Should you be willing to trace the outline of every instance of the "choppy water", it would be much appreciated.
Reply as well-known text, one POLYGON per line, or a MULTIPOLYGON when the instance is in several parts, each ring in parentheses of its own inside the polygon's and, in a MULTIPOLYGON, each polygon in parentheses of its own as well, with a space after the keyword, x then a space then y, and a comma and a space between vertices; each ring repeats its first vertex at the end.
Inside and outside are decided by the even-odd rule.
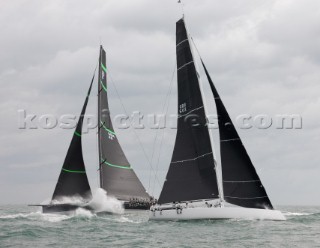
POLYGON ((280 207, 287 217, 287 221, 280 222, 272 221, 224 220, 191 221, 181 222, 155 222, 149 221, 147 212, 127 212, 121 215, 95 215, 85 211, 80 211, 72 216, 41 214, 38 208, 19 205, 0 206, 0 247, 96 247, 198 247, 320 247, 320 207, 280 207))

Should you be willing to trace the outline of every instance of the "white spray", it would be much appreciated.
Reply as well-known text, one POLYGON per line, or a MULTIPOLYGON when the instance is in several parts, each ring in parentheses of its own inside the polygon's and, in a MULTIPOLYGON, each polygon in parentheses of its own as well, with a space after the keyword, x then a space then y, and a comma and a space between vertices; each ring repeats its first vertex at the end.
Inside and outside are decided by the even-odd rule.
POLYGON ((106 191, 102 188, 98 188, 93 191, 93 197, 91 201, 87 204, 90 206, 94 209, 95 212, 108 212, 112 213, 121 214, 124 212, 123 203, 115 198, 116 197, 108 196, 106 191))
MULTIPOLYGON (((115 198, 116 197, 108 196, 106 191, 102 188, 98 188, 92 191, 92 199, 90 202, 86 203, 83 198, 79 196, 65 197, 58 197, 60 198, 52 201, 51 200, 51 204, 73 204, 82 206, 87 205, 93 208, 94 212, 107 212, 111 213, 120 214, 124 213, 123 203, 115 198)), ((81 209, 80 210, 75 212, 80 212, 87 211, 89 210, 81 209)), ((42 203, 43 204, 47 204, 48 200, 47 200, 42 203)))

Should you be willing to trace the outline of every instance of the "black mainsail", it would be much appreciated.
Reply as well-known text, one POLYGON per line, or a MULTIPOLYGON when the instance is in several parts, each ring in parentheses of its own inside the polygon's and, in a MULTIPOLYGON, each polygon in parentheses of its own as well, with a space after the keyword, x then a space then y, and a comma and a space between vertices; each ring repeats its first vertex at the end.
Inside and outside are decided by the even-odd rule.
POLYGON ((107 84, 107 78, 106 55, 105 51, 101 45, 100 50, 99 67, 98 90, 98 112, 99 132, 98 130, 99 155, 100 167, 99 165, 100 177, 100 182, 101 188, 105 189, 109 195, 115 196, 119 200, 129 201, 134 198, 143 199, 150 199, 144 187, 136 175, 129 163, 120 145, 112 125, 108 103, 107 84))
POLYGON ((273 209, 273 207, 262 183, 240 138, 219 95, 207 70, 202 60, 203 66, 209 82, 215 101, 218 117, 220 140, 221 165, 222 169, 223 185, 224 197, 226 202, 237 205, 250 208, 263 208, 273 209))
POLYGON ((160 195, 158 202, 160 204, 172 202, 219 198, 217 182, 213 155, 201 93, 197 73, 192 54, 187 33, 183 18, 176 23, 176 45, 178 85, 178 122, 176 140, 174 149, 170 165, 163 188, 160 195))
POLYGON ((86 172, 83 158, 82 147, 82 137, 81 139, 83 121, 92 86, 94 80, 94 76, 93 76, 80 116, 67 153, 56 187, 53 194, 52 200, 58 200, 62 197, 68 197, 79 196, 86 200, 90 200, 92 196, 91 191, 86 172))

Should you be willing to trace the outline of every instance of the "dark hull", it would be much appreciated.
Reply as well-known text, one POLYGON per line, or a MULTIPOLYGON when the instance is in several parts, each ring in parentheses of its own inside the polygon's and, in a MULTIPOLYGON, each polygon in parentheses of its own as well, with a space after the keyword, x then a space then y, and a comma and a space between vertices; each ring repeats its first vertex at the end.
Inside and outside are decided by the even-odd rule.
MULTIPOLYGON (((87 210, 94 212, 93 208, 89 206, 73 204, 69 204, 65 203, 67 204, 56 204, 40 205, 42 204, 34 205, 28 205, 31 206, 38 206, 42 207, 42 212, 45 213, 59 213, 63 214, 67 213, 71 213, 76 210, 81 208, 87 210)), ((125 210, 148 210, 150 209, 150 205, 149 203, 141 204, 142 203, 137 204, 133 204, 125 201, 123 205, 125 210)))
POLYGON ((41 206, 42 208, 42 212, 45 213, 70 213, 80 208, 92 211, 93 210, 91 207, 87 206, 80 205, 74 204, 49 204, 47 205, 29 205, 32 206, 41 206))
MULTIPOLYGON (((94 211, 91 207, 87 206, 82 206, 70 204, 60 204, 56 205, 42 205, 42 212, 45 213, 54 213, 71 212, 76 210, 80 208, 92 211, 94 211)), ((149 210, 151 206, 147 205, 132 205, 128 203, 124 203, 124 208, 127 210, 149 210)))
POLYGON ((151 205, 149 203, 141 204, 133 204, 128 202, 124 202, 124 204, 123 205, 125 210, 149 210, 151 205))

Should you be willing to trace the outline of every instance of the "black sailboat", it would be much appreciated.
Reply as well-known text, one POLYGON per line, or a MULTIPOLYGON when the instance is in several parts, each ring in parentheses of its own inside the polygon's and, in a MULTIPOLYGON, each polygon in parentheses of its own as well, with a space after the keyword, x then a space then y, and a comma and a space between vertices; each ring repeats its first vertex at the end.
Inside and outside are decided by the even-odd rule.
MULTIPOLYGON (((144 187, 136 175, 133 169, 130 165, 120 145, 112 125, 109 108, 107 93, 107 78, 106 55, 105 51, 101 45, 99 58, 98 99, 98 118, 99 124, 98 128, 99 156, 100 166, 99 164, 100 187, 107 191, 108 196, 113 196, 122 201, 126 209, 149 209, 150 205, 150 198, 144 187)), ((42 206, 43 213, 72 211, 80 207, 95 211, 90 205, 90 201, 92 198, 91 190, 85 168, 82 151, 82 126, 85 113, 94 80, 93 76, 83 107, 64 162, 61 171, 59 178, 50 203, 43 205, 32 205, 34 206, 42 206), (63 201, 67 198, 67 202, 63 201), (76 203, 72 202, 76 199, 76 203)))
POLYGON ((189 44, 186 31, 182 18, 177 24, 176 38, 177 56, 178 94, 178 121, 176 139, 172 157, 168 173, 158 201, 159 204, 178 201, 184 201, 202 199, 218 198, 219 196, 215 170, 214 167, 214 160, 209 133, 206 123, 206 117, 197 74, 189 44))
POLYGON ((192 52, 190 41, 186 28, 184 18, 176 22, 176 45, 177 67, 178 99, 178 126, 176 140, 170 165, 157 205, 151 207, 150 219, 155 220, 182 219, 208 219, 231 218, 245 218, 281 220, 285 219, 280 211, 274 210, 269 198, 249 157, 218 93, 204 64, 201 60, 214 97, 217 111, 220 137, 220 145, 222 177, 219 177, 218 169, 207 124, 204 104, 199 83, 199 77, 192 52), (233 204, 227 208, 225 202, 233 204))
POLYGON ((124 202, 125 209, 149 209, 150 205, 150 197, 129 163, 120 145, 112 124, 110 114, 108 101, 106 56, 105 52, 101 45, 100 52, 99 67, 98 98, 98 118, 99 128, 98 132, 99 148, 99 157, 100 165, 99 169, 100 173, 100 187, 104 189, 111 195, 124 202))

